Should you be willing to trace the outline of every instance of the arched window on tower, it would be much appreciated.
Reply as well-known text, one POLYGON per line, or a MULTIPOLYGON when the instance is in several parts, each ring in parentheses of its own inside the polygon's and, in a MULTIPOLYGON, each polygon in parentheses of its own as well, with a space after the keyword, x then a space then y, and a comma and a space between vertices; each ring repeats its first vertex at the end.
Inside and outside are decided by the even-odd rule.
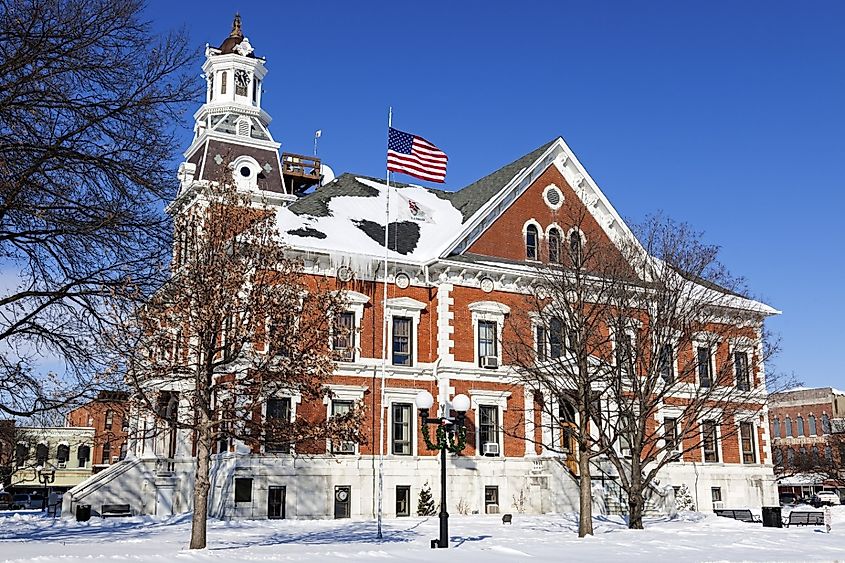
POLYGON ((560 263, 560 257, 561 235, 559 230, 555 228, 549 229, 548 238, 548 255, 550 263, 560 263))
POLYGON ((539 237, 537 227, 531 224, 526 227, 525 233, 526 257, 529 260, 538 260, 538 241, 539 237))

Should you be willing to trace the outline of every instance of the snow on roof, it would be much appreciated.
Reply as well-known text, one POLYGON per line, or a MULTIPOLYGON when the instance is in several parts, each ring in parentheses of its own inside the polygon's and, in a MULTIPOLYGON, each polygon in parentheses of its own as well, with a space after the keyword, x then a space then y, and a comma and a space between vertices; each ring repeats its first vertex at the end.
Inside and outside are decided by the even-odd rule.
MULTIPOLYGON (((349 253, 380 258, 384 257, 384 230, 388 188, 383 182, 361 177, 354 177, 354 181, 365 189, 353 195, 336 194, 320 200, 319 205, 326 209, 310 208, 298 214, 303 206, 279 209, 277 216, 277 226, 285 242, 298 249, 334 253, 349 253)), ((388 259, 423 263, 436 258, 448 242, 459 232, 463 219, 461 212, 455 208, 449 200, 426 188, 410 185, 390 186, 389 221, 390 219, 388 259), (400 208, 408 205, 406 200, 413 200, 430 217, 429 222, 413 220, 409 213, 400 213, 400 208)), ((352 179, 347 177, 342 180, 348 182, 352 179)))

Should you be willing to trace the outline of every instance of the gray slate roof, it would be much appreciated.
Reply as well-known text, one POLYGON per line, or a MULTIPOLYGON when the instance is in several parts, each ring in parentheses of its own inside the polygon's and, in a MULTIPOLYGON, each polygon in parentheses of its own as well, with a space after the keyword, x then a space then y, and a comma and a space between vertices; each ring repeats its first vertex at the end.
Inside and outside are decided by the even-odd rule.
MULTIPOLYGON (((465 222, 519 172, 533 163, 555 142, 553 140, 454 193, 430 188, 425 188, 440 198, 450 201, 454 207, 460 211, 465 222)), ((372 178, 348 173, 344 173, 328 184, 319 187, 312 192, 304 195, 287 208, 295 214, 321 217, 330 216, 328 204, 333 197, 345 196, 362 197, 376 197, 379 193, 373 188, 357 182, 355 177, 362 177, 381 183, 384 179, 372 178)), ((401 188, 410 184, 392 181, 391 185, 401 188)))

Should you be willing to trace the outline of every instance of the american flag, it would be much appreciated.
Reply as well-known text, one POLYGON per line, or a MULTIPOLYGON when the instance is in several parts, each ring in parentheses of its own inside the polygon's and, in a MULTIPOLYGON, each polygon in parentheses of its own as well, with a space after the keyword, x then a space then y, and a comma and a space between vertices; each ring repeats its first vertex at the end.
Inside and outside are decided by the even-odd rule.
POLYGON ((402 173, 421 179, 441 183, 445 181, 446 170, 448 158, 446 154, 433 144, 418 136, 395 129, 391 127, 389 131, 387 158, 387 170, 402 173))

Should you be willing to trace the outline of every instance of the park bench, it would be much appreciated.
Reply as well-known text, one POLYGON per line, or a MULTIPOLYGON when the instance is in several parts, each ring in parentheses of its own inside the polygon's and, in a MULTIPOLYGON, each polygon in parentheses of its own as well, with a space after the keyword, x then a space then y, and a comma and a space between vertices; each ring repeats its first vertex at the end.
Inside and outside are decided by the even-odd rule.
POLYGON ((512 514, 507 513, 509 514, 505 514, 502 516, 502 520, 503 524, 512 524, 512 514))
POLYGON ((788 527, 791 525, 824 525, 824 513, 820 511, 791 511, 784 524, 788 527))
POLYGON ((762 522, 759 518, 754 516, 749 509, 717 509, 713 511, 719 516, 731 518, 744 522, 757 523, 762 522))
POLYGON ((100 514, 102 518, 113 517, 126 517, 133 516, 129 504, 103 504, 101 508, 100 514))

